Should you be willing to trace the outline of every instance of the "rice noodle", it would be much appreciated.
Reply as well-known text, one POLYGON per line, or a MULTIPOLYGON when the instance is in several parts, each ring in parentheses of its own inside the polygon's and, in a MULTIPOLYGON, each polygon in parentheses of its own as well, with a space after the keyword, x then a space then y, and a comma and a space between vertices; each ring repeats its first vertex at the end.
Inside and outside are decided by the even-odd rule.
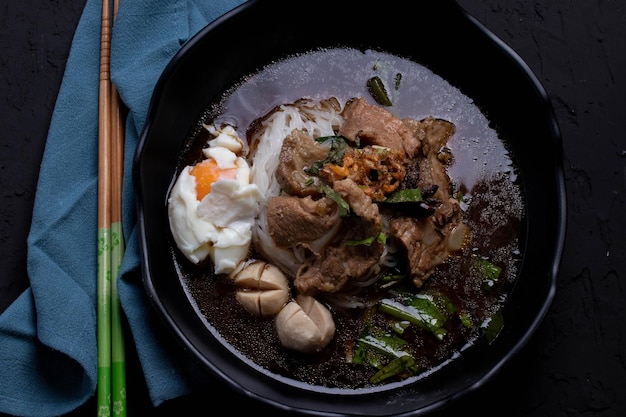
MULTIPOLYGON (((284 249, 277 246, 268 232, 266 212, 265 208, 267 200, 280 194, 280 188, 275 175, 279 162, 279 156, 284 138, 297 129, 305 131, 314 137, 332 136, 343 121, 337 101, 318 101, 303 99, 293 104, 281 105, 266 118, 262 122, 260 128, 250 140, 257 145, 252 157, 251 176, 251 182, 256 184, 264 198, 258 216, 258 220, 253 228, 252 237, 255 248, 265 257, 293 278, 296 274, 298 269, 310 254, 305 248, 284 249)), ((319 251, 333 235, 329 233, 312 244, 310 250, 319 251)))
POLYGON ((282 105, 261 123, 261 128, 253 137, 251 141, 258 144, 252 158, 251 181, 256 184, 261 192, 267 199, 278 195, 280 191, 280 187, 275 177, 283 140, 288 134, 297 129, 306 131, 315 138, 335 135, 335 129, 339 127, 343 120, 338 110, 323 101, 301 100, 291 105, 282 105))

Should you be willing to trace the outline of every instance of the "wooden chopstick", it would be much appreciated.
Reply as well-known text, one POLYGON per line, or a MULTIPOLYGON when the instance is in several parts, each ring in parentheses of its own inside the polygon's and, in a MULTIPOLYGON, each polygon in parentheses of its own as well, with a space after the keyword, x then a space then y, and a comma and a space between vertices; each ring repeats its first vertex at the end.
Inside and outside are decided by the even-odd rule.
MULTIPOLYGON (((115 86, 111 83, 111 104, 113 144, 111 151, 112 157, 112 170, 111 174, 113 191, 112 196, 111 226, 113 250, 112 249, 111 266, 112 272, 111 295, 112 313, 111 317, 112 355, 112 407, 113 415, 120 417, 126 417, 126 381, 124 336, 122 322, 121 308, 117 290, 117 282, 125 249, 122 220, 122 198, 124 162, 124 127, 120 97, 115 86)), ((119 3, 118 0, 114 0, 113 20, 115 20, 119 3)))
POLYGON ((111 89, 109 68, 110 60, 110 5, 108 0, 102 0, 102 7, 101 48, 100 55, 99 99, 98 147, 98 263, 97 286, 97 354, 98 368, 97 391, 97 413, 98 417, 111 415, 110 399, 111 389, 111 317, 110 300, 111 285, 110 257, 111 193, 111 167, 110 163, 111 149, 111 89))
MULTIPOLYGON (((124 126, 119 95, 110 78, 111 12, 110 0, 102 0, 102 18, 99 91, 98 156, 98 244, 97 331, 98 366, 97 399, 97 417, 116 415, 122 417, 126 416, 126 395, 125 356, 121 312, 117 290, 117 280, 125 247, 122 229, 122 202, 121 197, 123 169, 124 126)), ((117 11, 118 1, 114 0, 114 18, 117 11)))

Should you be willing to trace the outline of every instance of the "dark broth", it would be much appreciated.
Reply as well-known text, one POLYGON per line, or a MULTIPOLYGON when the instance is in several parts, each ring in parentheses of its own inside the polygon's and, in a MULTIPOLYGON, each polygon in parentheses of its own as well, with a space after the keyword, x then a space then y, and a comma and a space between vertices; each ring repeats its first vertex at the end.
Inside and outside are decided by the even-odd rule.
MULTIPOLYGON (((455 123, 456 132, 448 144, 455 159, 448 171, 457 192, 465 195, 464 221, 472 228, 471 241, 459 256, 450 257, 426 282, 423 290, 436 290, 447 295, 456 308, 472 325, 464 325, 458 315, 453 315, 446 323, 447 335, 442 341, 417 326, 412 326, 401 336, 411 344, 411 352, 423 372, 408 379, 418 378, 450 360, 483 335, 482 327, 502 306, 515 280, 520 258, 519 242, 524 206, 520 188, 516 181, 514 164, 503 142, 478 108, 456 88, 423 66, 397 56, 369 50, 364 52, 350 49, 328 49, 288 58, 247 77, 225 94, 219 102, 212 103, 198 124, 227 122, 237 127, 243 138, 252 120, 264 115, 277 105, 292 102, 303 97, 318 98, 336 97, 343 103, 351 97, 362 96, 374 103, 366 88, 367 79, 377 75, 385 84, 393 105, 387 109, 398 117, 420 119, 431 115, 455 123), (492 287, 486 287, 484 277, 471 261, 477 257, 484 257, 502 269, 499 281, 492 287)), ((192 265, 174 249, 173 254, 189 297, 210 330, 242 359, 259 369, 301 382, 331 389, 354 389, 372 386, 369 380, 375 370, 368 366, 349 363, 345 356, 355 345, 363 326, 363 311, 359 309, 346 310, 330 307, 337 327, 335 338, 320 354, 298 354, 282 348, 277 340, 273 319, 259 319, 246 312, 235 299, 235 288, 227 277, 213 276, 210 265, 192 265)), ((181 157, 181 166, 197 162, 208 134, 199 128, 190 137, 187 149, 181 157)), ((377 314, 374 319, 381 327, 387 325, 385 317, 377 314)))

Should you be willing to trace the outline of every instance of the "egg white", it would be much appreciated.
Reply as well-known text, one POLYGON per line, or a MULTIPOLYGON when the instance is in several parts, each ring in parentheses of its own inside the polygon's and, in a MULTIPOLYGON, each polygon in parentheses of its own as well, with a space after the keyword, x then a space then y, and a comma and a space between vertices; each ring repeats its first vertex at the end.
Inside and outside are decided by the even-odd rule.
POLYGON ((192 166, 188 166, 183 169, 172 188, 168 202, 168 213, 171 231, 177 246, 187 259, 196 264, 204 260, 209 256, 214 266, 215 273, 230 274, 246 257, 250 248, 252 234, 251 229, 254 223, 262 196, 257 186, 249 183, 250 169, 245 159, 234 153, 242 149, 237 144, 235 130, 225 132, 214 130, 215 139, 209 142, 209 147, 203 151, 206 157, 214 159, 220 169, 236 168, 236 179, 219 179, 211 184, 211 191, 200 202, 196 198, 196 178, 190 174, 192 166))

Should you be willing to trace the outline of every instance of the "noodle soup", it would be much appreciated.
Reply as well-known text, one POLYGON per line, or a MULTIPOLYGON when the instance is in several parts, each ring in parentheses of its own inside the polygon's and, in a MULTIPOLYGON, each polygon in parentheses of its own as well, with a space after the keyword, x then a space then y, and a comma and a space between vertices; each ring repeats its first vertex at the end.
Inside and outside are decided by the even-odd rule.
MULTIPOLYGON (((192 260, 183 249, 184 233, 173 232, 172 252, 190 299, 214 334, 247 363, 263 372, 329 389, 353 389, 400 384, 422 377, 450 361, 481 338, 490 343, 504 325, 500 311, 515 280, 521 255, 518 246, 524 206, 513 163, 506 147, 480 110, 460 91, 424 67, 403 58, 371 50, 325 49, 287 58, 245 78, 206 109, 180 158, 179 178, 212 155, 216 168, 207 168, 219 213, 205 215, 213 242, 194 246, 192 260), (381 104, 371 81, 375 80, 389 102, 381 104), (214 185, 220 177, 228 187, 214 185)), ((204 227, 171 215, 171 223, 188 222, 190 236, 204 227)), ((170 197, 171 212, 188 213, 177 206, 179 200, 170 197)), ((171 194, 184 195, 175 185, 171 194)))

